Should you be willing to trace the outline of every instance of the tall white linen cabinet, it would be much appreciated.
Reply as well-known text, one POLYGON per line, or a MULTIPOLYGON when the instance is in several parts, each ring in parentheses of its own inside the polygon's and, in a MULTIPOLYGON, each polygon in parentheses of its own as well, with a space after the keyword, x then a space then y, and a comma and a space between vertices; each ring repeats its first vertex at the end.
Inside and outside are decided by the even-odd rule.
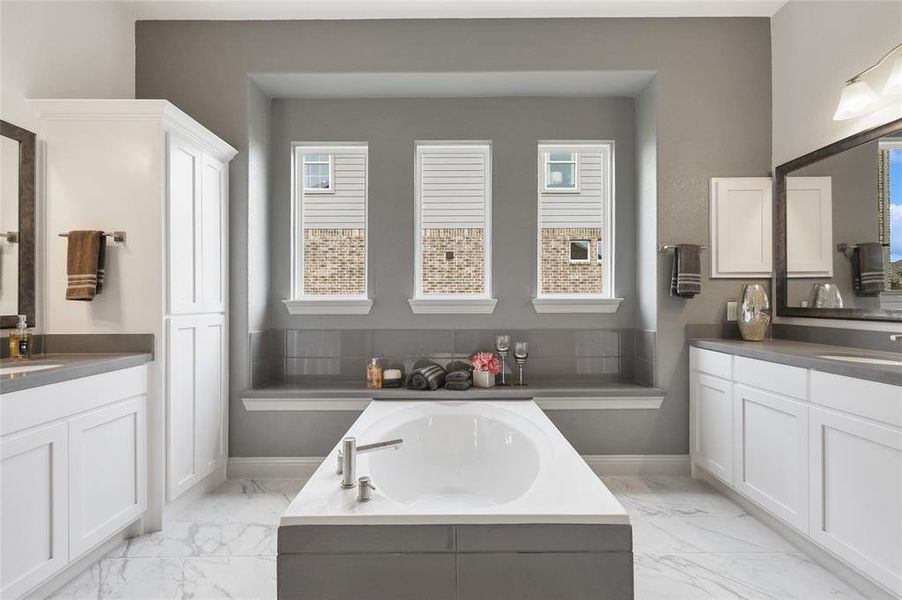
POLYGON ((212 484, 226 476, 228 403, 228 167, 237 150, 166 100, 78 100, 32 100, 40 119, 39 156, 45 254, 43 330, 49 333, 154 333, 156 358, 148 367, 148 512, 145 519, 150 530, 161 526, 163 507, 202 481, 212 484), (108 241, 105 290, 92 302, 65 301, 66 241, 57 234, 76 229, 101 229, 107 232, 125 231, 125 242, 108 241))

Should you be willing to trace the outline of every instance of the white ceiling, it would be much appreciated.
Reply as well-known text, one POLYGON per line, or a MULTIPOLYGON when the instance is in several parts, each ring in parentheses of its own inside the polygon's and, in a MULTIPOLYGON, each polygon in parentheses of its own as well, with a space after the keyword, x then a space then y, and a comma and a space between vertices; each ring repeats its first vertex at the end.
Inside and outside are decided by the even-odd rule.
POLYGON ((785 4, 787 0, 119 0, 123 5, 127 5, 137 19, 151 20, 170 19, 241 20, 303 19, 392 19, 415 18, 571 18, 618 17, 770 17, 785 4))
POLYGON ((501 97, 524 96, 637 96, 654 75, 653 71, 519 71, 515 72, 377 73, 278 73, 252 74, 251 78, 271 97, 282 98, 354 98, 409 97, 501 97))

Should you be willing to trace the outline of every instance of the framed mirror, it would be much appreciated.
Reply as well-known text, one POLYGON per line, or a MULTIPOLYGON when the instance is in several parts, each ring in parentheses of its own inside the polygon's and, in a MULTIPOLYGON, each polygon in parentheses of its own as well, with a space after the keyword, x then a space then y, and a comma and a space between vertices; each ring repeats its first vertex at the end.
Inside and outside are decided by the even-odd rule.
POLYGON ((883 321, 902 321, 902 118, 844 139, 777 167, 775 173, 776 211, 775 286, 776 314, 780 316, 883 321))
POLYGON ((17 322, 17 315, 22 314, 27 316, 29 328, 35 326, 35 134, 5 121, 0 121, 0 203, 0 328, 14 328, 17 322))

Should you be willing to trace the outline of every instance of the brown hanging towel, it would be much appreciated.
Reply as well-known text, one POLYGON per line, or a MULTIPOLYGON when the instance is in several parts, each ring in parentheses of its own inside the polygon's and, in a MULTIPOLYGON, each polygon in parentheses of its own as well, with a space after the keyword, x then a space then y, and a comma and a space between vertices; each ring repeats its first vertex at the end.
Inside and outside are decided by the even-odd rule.
POLYGON ((77 301, 92 301, 97 293, 101 293, 104 268, 105 253, 103 232, 94 230, 76 230, 68 232, 67 268, 67 278, 66 299, 77 301))

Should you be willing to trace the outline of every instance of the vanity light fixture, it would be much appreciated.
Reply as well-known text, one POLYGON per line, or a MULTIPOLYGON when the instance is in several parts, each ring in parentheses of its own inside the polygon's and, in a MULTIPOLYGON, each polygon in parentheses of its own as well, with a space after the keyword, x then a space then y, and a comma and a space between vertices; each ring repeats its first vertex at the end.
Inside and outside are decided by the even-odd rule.
POLYGON ((902 94, 902 42, 884 55, 875 63, 847 80, 842 92, 833 120, 845 120, 862 114, 865 110, 881 103, 882 100, 898 94, 902 94), (868 82, 862 78, 880 67, 891 57, 895 57, 892 70, 879 96, 868 82))

